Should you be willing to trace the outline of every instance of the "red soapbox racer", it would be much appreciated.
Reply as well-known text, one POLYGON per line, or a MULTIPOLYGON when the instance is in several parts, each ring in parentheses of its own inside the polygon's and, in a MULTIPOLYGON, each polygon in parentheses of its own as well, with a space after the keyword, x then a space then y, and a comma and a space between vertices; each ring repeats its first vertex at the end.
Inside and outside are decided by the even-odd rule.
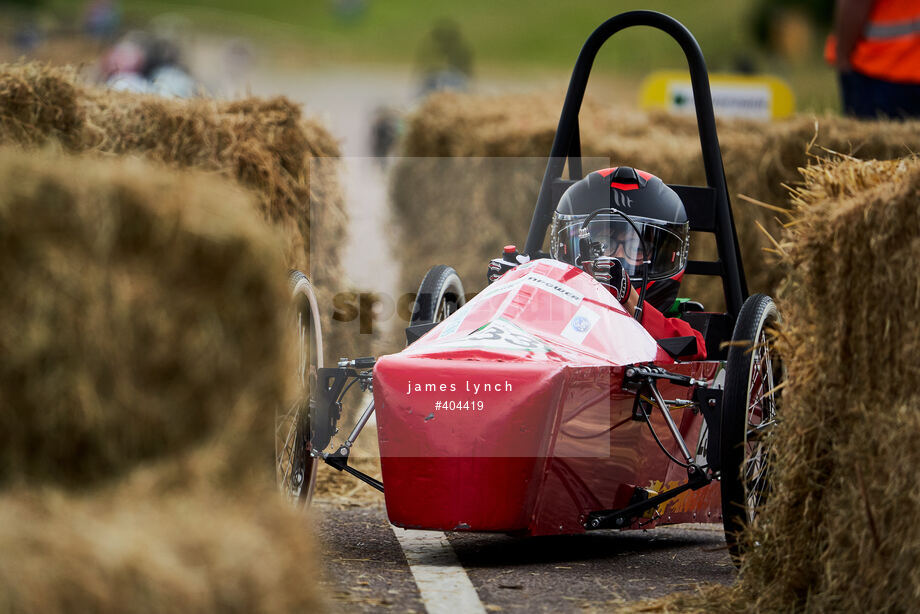
MULTIPOLYGON (((632 11, 609 19, 590 36, 576 61, 520 263, 466 303, 461 280, 450 266, 433 266, 420 285, 404 351, 378 358, 341 359, 336 368, 324 368, 318 305, 307 277, 295 272, 292 277, 301 342, 300 376, 305 398, 285 414, 277 452, 279 483, 287 497, 309 501, 320 461, 351 474, 384 493, 389 522, 404 528, 536 535, 572 534, 601 529, 635 529, 687 522, 722 522, 733 556, 741 554, 740 530, 753 520, 770 487, 768 440, 775 421, 784 369, 773 345, 779 314, 767 295, 748 295, 721 159, 706 67, 696 40, 678 21, 654 11, 632 11), (683 360, 697 353, 696 336, 655 340, 600 283, 579 267, 545 257, 541 249, 555 208, 566 188, 582 177, 578 116, 592 62, 603 43, 615 33, 630 26, 649 26, 666 32, 679 43, 688 61, 707 182, 706 186, 671 186, 685 206, 691 232, 713 234, 719 255, 715 261, 687 261, 686 274, 721 278, 726 312, 705 312, 698 304, 686 303, 680 317, 703 335, 707 360, 683 360), (375 411, 383 482, 348 465, 352 445, 375 411), (343 443, 332 447, 346 391, 356 383, 374 396, 343 443)), ((646 286, 642 282, 636 318, 640 316, 646 286)))

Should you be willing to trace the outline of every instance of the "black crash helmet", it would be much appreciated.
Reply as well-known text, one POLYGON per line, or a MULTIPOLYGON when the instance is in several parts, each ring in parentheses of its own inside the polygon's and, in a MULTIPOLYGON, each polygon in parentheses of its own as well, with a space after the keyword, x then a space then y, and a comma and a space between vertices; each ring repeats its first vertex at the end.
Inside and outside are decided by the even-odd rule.
POLYGON ((588 236, 594 253, 582 255, 586 261, 598 256, 611 256, 619 259, 638 289, 643 258, 647 257, 650 262, 648 269, 646 300, 661 311, 667 310, 676 299, 680 281, 685 271, 689 244, 689 224, 684 206, 678 195, 657 177, 649 173, 629 167, 622 166, 595 171, 570 186, 562 196, 554 213, 551 234, 551 255, 558 260, 578 265, 580 237, 588 236), (585 220, 597 210, 619 210, 630 217, 639 229, 650 254, 644 254, 641 240, 632 225, 616 213, 603 211, 594 215, 583 230, 585 220))

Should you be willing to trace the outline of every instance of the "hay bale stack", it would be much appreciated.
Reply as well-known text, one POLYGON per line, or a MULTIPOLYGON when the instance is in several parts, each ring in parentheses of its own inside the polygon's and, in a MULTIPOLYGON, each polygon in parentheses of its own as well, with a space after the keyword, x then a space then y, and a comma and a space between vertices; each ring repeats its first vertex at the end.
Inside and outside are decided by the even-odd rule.
POLYGON ((920 256, 920 159, 883 162, 840 161, 804 169, 805 185, 794 194, 799 219, 786 243, 792 271, 780 305, 787 323, 783 348, 790 377, 782 408, 783 420, 776 431, 776 485, 764 514, 765 526, 757 538, 763 545, 746 561, 742 587, 765 609, 829 611, 908 611, 915 609, 920 588, 920 526, 917 513, 920 478, 914 468, 920 460, 916 443, 920 427, 920 395, 914 386, 920 374, 917 356, 920 351, 920 272, 913 264, 920 256))
POLYGON ((11 65, 0 65, 0 142, 7 143, 11 142, 29 146, 42 145, 56 140, 69 149, 80 149, 86 122, 86 114, 79 104, 79 88, 76 84, 76 71, 64 68, 52 70, 38 63, 11 65))
MULTIPOLYGON (((473 291, 484 286, 484 265, 507 241, 522 242, 526 234, 562 104, 562 98, 535 95, 490 97, 443 93, 429 99, 410 121, 403 152, 406 157, 395 170, 392 202, 394 219, 400 229, 398 250, 404 265, 403 289, 413 292, 428 266, 443 261, 456 267, 473 291), (440 163, 417 158, 459 157, 468 159, 440 163), (433 232, 442 216, 449 223, 447 232, 433 232), (518 161, 493 162, 482 157, 515 157, 518 161)), ((740 194, 783 207, 787 196, 784 185, 799 181, 798 169, 807 165, 809 144, 814 140, 811 154, 826 154, 821 147, 862 157, 896 157, 912 151, 920 137, 920 122, 863 122, 832 117, 814 118, 799 117, 779 123, 768 124, 739 120, 717 122, 724 165, 750 290, 774 293, 786 271, 763 250, 773 245, 755 223, 760 222, 774 237, 782 234, 776 212, 749 204, 736 196, 740 194)), ((586 99, 580 118, 583 155, 596 160, 585 163, 585 171, 606 164, 628 164, 651 171, 670 183, 704 185, 705 178, 695 118, 610 109, 586 99)), ((713 308, 722 307, 721 286, 712 280, 689 278, 684 291, 713 308)), ((714 258, 714 242, 693 244, 691 258, 714 258)))
MULTIPOLYGON (((341 236, 346 224, 341 194, 329 167, 330 159, 340 156, 337 143, 317 121, 303 118, 300 107, 284 98, 222 102, 202 99, 180 100, 98 89, 81 84, 74 70, 29 63, 0 66, 0 141, 31 146, 56 142, 73 151, 91 150, 106 154, 139 155, 178 168, 191 168, 221 173, 255 192, 263 216, 287 229, 287 258, 291 267, 308 268, 311 214, 323 231, 341 236)), ((325 263, 312 263, 319 268, 325 263)))
POLYGON ((316 551, 303 516, 273 496, 240 500, 202 493, 191 496, 137 500, 129 491, 116 491, 88 499, 52 492, 7 494, 0 496, 0 609, 9 613, 82 612, 262 612, 275 613, 320 611, 323 606, 315 576, 316 551))
POLYGON ((192 168, 219 172, 234 179, 257 194, 260 211, 265 217, 282 228, 286 239, 286 259, 291 267, 307 270, 311 263, 325 279, 327 262, 310 262, 311 221, 317 224, 317 238, 327 231, 341 237, 346 225, 341 198, 334 176, 326 169, 339 154, 337 145, 323 128, 313 120, 302 120, 300 107, 284 98, 219 103, 207 100, 182 101, 97 90, 85 90, 81 104, 87 115, 88 127, 83 145, 102 152, 124 155, 136 154, 180 168, 192 168))
MULTIPOLYGON (((406 291, 414 290, 425 271, 436 260, 453 264, 472 291, 484 286, 484 264, 509 241, 522 243, 527 231, 563 101, 537 95, 488 98, 458 94, 443 94, 431 97, 411 120, 404 144, 404 158, 395 170, 392 193, 393 214, 401 231, 399 250, 404 264, 403 285, 406 291), (429 231, 443 218, 451 232, 436 233, 429 231), (429 160, 446 157, 461 157, 453 160, 429 160)), ((670 183, 703 184, 705 179, 695 119, 610 109, 586 99, 581 115, 582 147, 585 171, 624 162, 653 171, 670 183)), ((720 122, 721 141, 757 146, 759 140, 751 122, 720 122)), ((726 170, 752 173, 749 156, 740 160, 725 156, 726 170)), ((691 257, 714 256, 714 243, 695 246, 691 257)), ((710 303, 721 304, 721 288, 715 286, 710 303)), ((759 208, 747 207, 751 215, 769 219, 759 208)))
POLYGON ((439 93, 429 97, 418 111, 412 115, 402 146, 404 154, 408 156, 455 157, 513 157, 544 156, 548 153, 554 134, 561 102, 545 96, 535 95, 485 97, 454 93, 439 93))
POLYGON ((863 160, 888 160, 913 155, 920 142, 920 121, 868 121, 836 116, 814 117, 797 116, 771 126, 765 137, 760 168, 761 176, 747 181, 760 186, 756 194, 752 187, 745 193, 780 205, 787 200, 788 192, 782 184, 797 186, 803 185, 799 171, 816 157, 833 160, 835 152, 863 160), (808 152, 812 156, 807 156, 803 144, 814 142, 808 152))
POLYGON ((285 401, 291 369, 286 311, 288 297, 282 252, 270 227, 259 217, 251 194, 213 175, 174 171, 137 159, 116 161, 0 147, 0 286, 5 290, 0 306, 0 494, 0 610, 12 612, 55 612, 65 610, 112 612, 312 611, 322 608, 313 573, 314 546, 302 516, 274 493, 272 460, 274 409, 285 401))
POLYGON ((123 475, 136 465, 187 452, 215 438, 235 443, 218 465, 241 481, 254 471, 270 476, 269 452, 272 448, 272 410, 286 396, 285 307, 287 300, 283 258, 271 231, 255 212, 249 194, 212 176, 175 173, 138 160, 104 161, 45 153, 29 155, 6 147, 0 155, 0 287, 4 288, 0 309, 0 369, 0 483, 54 483, 78 489, 123 475))
MULTIPOLYGON (((226 176, 253 193, 259 212, 276 227, 278 242, 284 246, 286 267, 306 271, 321 293, 321 304, 328 306, 324 318, 330 329, 332 295, 343 287, 338 251, 347 232, 347 216, 338 179, 338 144, 316 120, 302 117, 301 107, 282 97, 267 100, 251 99, 229 102, 206 100, 178 100, 98 89, 81 84, 74 70, 33 63, 0 65, 0 142, 34 146, 46 144, 59 145, 70 151, 139 156, 176 168, 201 170, 226 176), (311 260, 311 252, 324 257, 311 260)), ((336 339, 330 358, 355 352, 348 340, 336 339)))

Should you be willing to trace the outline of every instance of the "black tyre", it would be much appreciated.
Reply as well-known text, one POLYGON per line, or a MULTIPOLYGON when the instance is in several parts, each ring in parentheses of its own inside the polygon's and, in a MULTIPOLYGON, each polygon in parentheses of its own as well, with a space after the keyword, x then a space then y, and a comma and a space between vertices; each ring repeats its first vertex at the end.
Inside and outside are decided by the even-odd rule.
POLYGON ((297 397, 282 410, 276 412, 276 469, 277 481, 281 494, 297 505, 304 505, 310 502, 315 484, 318 462, 311 454, 310 440, 311 436, 309 404, 310 391, 316 380, 316 369, 322 367, 323 347, 317 300, 311 284, 303 273, 294 270, 290 277, 292 293, 292 325, 295 331, 296 350, 298 354, 297 387, 297 397))
POLYGON ((770 436, 776 420, 777 405, 781 392, 778 388, 785 377, 782 362, 775 350, 775 328, 781 319, 772 298, 761 294, 749 296, 743 305, 736 323, 728 356, 722 408, 720 440, 721 460, 721 490, 723 521, 727 542, 734 561, 739 564, 745 543, 741 537, 743 529, 754 524, 759 510, 769 495, 772 481, 771 470, 770 436))
POLYGON ((445 319, 465 304, 465 297, 461 280, 459 276, 453 268, 446 265, 436 265, 429 270, 421 282, 413 307, 410 325, 439 322, 445 319))

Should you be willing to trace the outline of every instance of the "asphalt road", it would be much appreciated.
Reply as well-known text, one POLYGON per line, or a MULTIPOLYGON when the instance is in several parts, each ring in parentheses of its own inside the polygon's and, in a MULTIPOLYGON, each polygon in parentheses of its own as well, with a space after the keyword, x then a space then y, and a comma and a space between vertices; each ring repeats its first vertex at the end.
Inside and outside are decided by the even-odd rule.
MULTIPOLYGON (((679 590, 689 590, 701 583, 731 584, 736 577, 719 525, 684 525, 643 531, 602 531, 584 535, 523 538, 486 534, 448 534, 449 543, 486 611, 568 612, 575 611, 610 611, 623 602, 658 596, 679 590)), ((410 612, 426 612, 426 607, 399 542, 391 528, 381 503, 344 507, 331 501, 315 500, 312 512, 321 547, 325 575, 322 586, 332 605, 341 605, 349 611, 375 612, 387 609, 410 612)), ((438 559, 433 555, 430 565, 438 565, 438 559)))

